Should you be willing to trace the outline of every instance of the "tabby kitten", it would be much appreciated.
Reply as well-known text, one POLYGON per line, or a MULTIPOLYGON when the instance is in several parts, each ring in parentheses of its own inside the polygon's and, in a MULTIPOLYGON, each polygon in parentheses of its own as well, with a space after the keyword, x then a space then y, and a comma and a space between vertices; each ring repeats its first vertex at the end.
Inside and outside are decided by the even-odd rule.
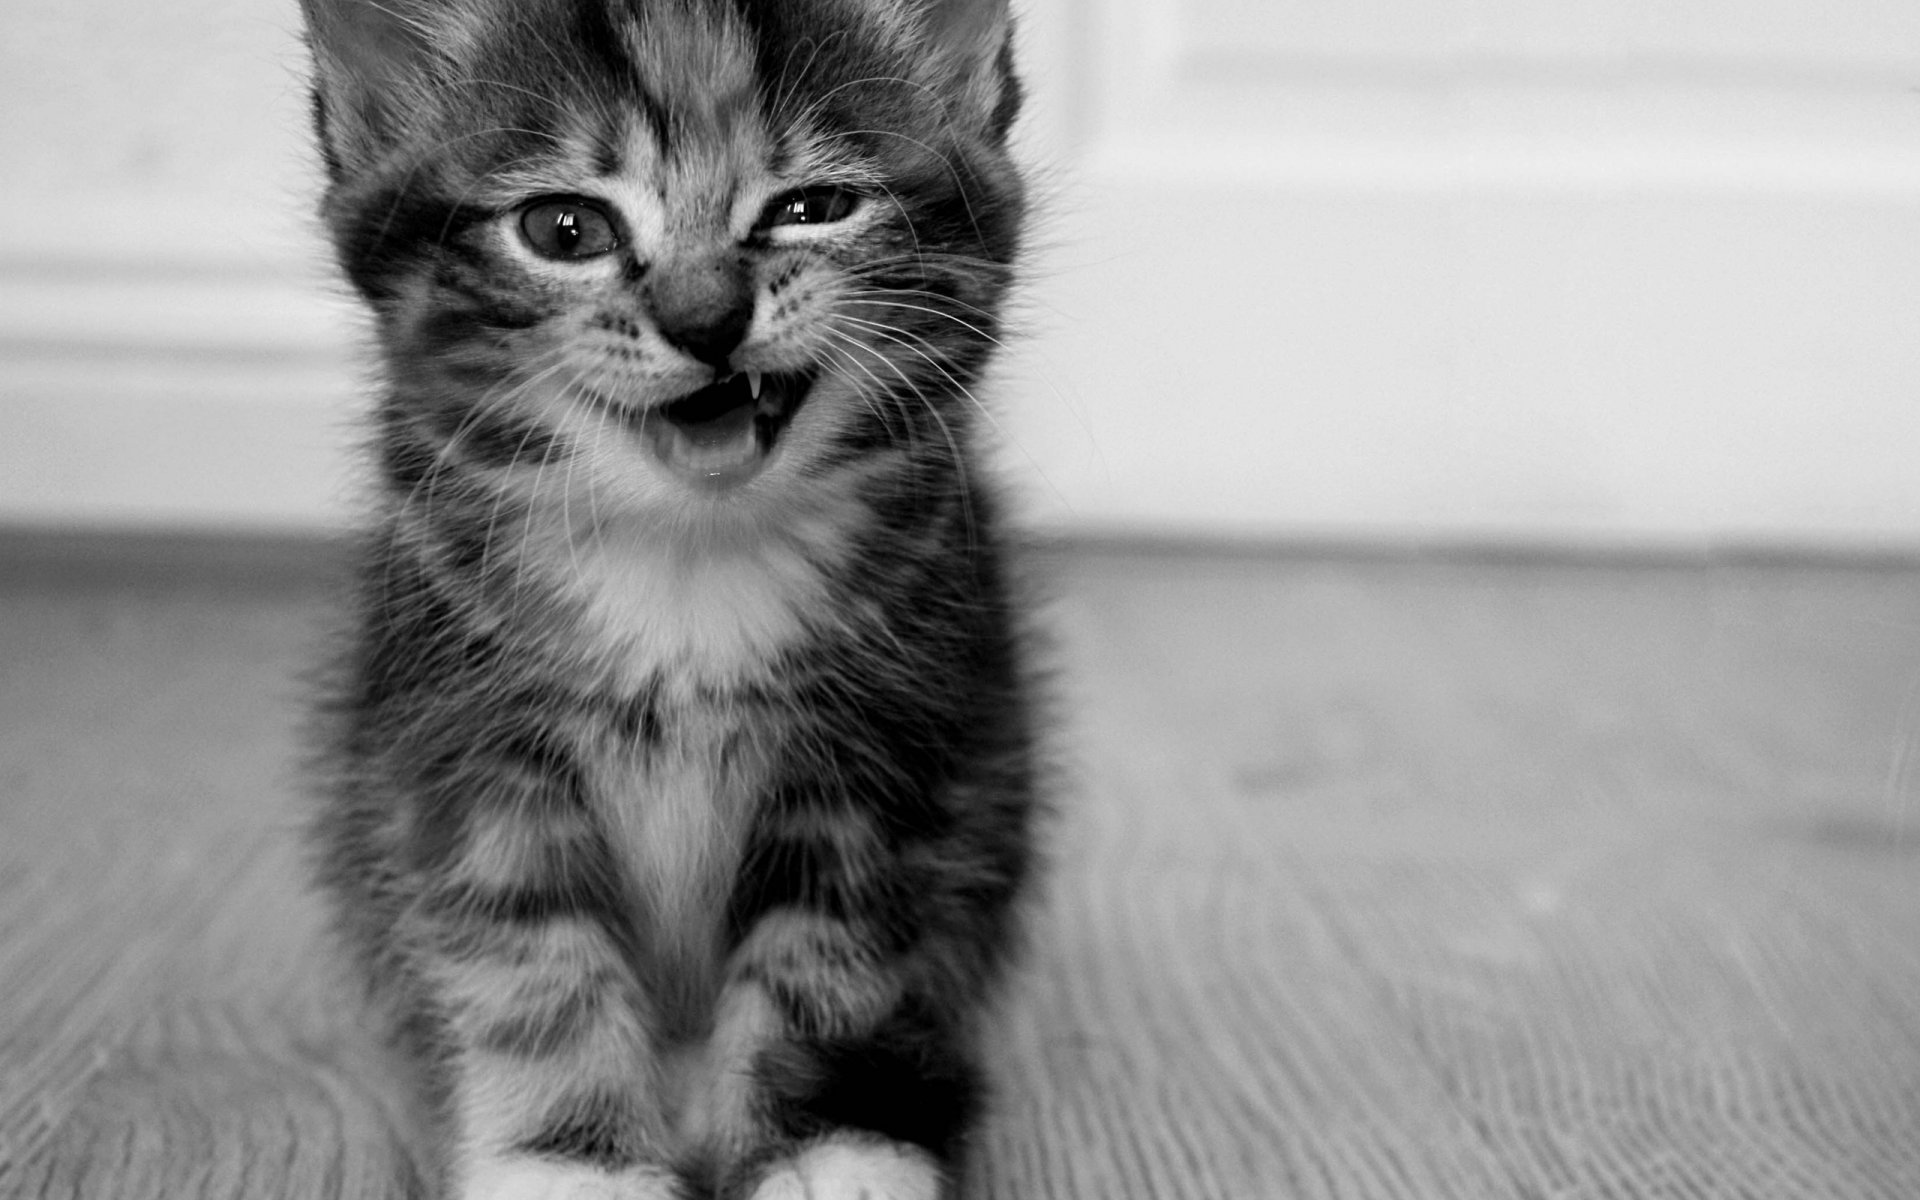
POLYGON ((323 712, 326 801, 316 827, 321 876, 376 999, 419 1072, 440 1151, 435 1185, 444 1196, 925 1200, 948 1195, 980 1095, 981 1008, 1008 955, 1030 862, 1036 767, 1017 606, 976 451, 974 387, 997 340, 1024 207, 1005 139, 1018 102, 1003 0, 303 0, 316 67, 314 113, 329 181, 322 210, 346 275, 371 310, 380 348, 377 510, 362 553, 355 627, 323 712))

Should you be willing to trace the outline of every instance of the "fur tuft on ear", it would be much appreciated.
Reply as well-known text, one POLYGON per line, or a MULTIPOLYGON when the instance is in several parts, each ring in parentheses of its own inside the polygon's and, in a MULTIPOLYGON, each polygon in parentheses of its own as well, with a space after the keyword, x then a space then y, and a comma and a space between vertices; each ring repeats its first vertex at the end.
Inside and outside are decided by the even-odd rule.
POLYGON ((413 121, 432 104, 432 82, 445 66, 459 23, 443 0, 301 0, 314 62, 313 109, 316 130, 330 178, 338 179, 346 170, 365 168, 404 139, 413 121))
POLYGON ((933 83, 947 96, 957 116, 966 121, 984 123, 994 138, 1003 137, 1016 112, 1020 93, 1011 68, 1011 23, 1007 0, 912 0, 917 8, 924 46, 933 83))

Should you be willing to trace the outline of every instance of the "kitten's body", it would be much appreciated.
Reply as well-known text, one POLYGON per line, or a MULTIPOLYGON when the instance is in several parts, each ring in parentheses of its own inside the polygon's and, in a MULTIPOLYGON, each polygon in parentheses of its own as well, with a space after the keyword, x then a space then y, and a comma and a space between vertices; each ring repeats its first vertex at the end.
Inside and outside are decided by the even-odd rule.
POLYGON ((331 180, 325 211, 347 273, 372 308, 385 355, 378 447, 383 489, 364 555, 357 630, 333 684, 323 757, 332 782, 317 833, 324 879, 376 996, 418 1064, 442 1146, 442 1189, 455 1196, 929 1200, 942 1191, 976 1107, 978 1016, 1013 937, 1013 911, 1029 868, 1035 768, 1015 606, 996 536, 994 504, 971 460, 972 386, 991 348, 1017 239, 1021 190, 1003 149, 1015 99, 1002 12, 988 0, 756 3, 751 0, 306 0, 319 70, 315 104, 331 180))

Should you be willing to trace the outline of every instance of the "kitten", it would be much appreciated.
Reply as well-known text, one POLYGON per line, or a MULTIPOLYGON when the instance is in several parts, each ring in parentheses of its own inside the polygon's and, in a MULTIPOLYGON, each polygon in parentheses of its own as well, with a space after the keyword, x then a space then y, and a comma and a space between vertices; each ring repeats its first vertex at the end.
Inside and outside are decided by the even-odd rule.
POLYGON ((355 631, 332 679, 322 721, 326 800, 315 830, 321 878, 378 1004, 420 1073, 447 1196, 927 1200, 952 1193, 963 1142, 979 1107, 981 1010, 1009 955, 1032 856, 1037 760, 1019 614, 991 493, 975 460, 975 386, 996 344, 1023 220, 1022 185, 1005 145, 1019 99, 1002 0, 303 0, 316 69, 313 112, 329 181, 322 210, 345 274, 370 309, 382 357, 375 437, 380 488, 361 559, 355 631))

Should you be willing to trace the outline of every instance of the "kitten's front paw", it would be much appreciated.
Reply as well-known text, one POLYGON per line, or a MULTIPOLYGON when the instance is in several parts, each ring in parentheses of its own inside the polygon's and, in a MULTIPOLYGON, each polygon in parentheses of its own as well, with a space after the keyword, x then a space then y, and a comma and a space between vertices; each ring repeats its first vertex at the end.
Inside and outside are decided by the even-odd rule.
POLYGON ((942 1174, 931 1156, 917 1147, 888 1141, 829 1138, 812 1144, 792 1158, 775 1166, 753 1191, 750 1200, 942 1200, 942 1174))
POLYGON ((671 1175, 654 1167, 638 1167, 612 1173, 586 1165, 526 1157, 517 1157, 482 1162, 469 1171, 457 1192, 458 1200, 680 1200, 685 1195, 671 1175))

